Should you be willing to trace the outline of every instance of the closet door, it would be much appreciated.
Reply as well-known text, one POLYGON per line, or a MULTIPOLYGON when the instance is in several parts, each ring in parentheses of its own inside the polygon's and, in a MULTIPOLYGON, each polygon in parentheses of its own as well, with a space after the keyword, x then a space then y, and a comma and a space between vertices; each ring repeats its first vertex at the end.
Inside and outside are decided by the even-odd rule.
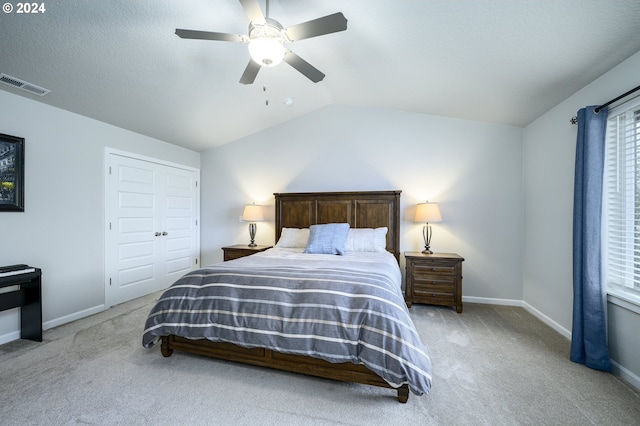
POLYGON ((163 213, 160 218, 160 236, 155 239, 160 242, 160 258, 163 263, 160 269, 163 282, 162 288, 166 288, 187 272, 199 265, 199 233, 197 224, 199 212, 198 203, 197 177, 195 171, 169 167, 164 167, 160 176, 163 180, 163 184, 159 192, 163 198, 161 204, 163 213))
POLYGON ((178 278, 198 265, 199 255, 199 239, 197 226, 199 200, 197 184, 197 171, 110 153, 107 168, 108 178, 106 212, 106 278, 105 303, 108 307, 167 288, 178 278))

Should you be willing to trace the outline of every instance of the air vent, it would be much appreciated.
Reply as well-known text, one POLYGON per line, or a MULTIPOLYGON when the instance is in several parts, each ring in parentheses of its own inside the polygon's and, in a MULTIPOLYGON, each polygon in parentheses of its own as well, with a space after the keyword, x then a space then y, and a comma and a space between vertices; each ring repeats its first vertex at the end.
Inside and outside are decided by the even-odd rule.
POLYGON ((17 78, 7 75, 3 73, 0 73, 0 82, 26 91, 39 96, 43 96, 51 92, 47 89, 46 89, 17 78))

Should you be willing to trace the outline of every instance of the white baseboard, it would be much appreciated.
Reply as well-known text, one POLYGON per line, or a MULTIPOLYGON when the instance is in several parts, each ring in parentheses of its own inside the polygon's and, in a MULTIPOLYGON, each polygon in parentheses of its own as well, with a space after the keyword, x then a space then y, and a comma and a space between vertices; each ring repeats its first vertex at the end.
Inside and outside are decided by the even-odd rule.
POLYGON ((566 338, 570 340, 571 338, 571 331, 567 329, 538 310, 527 303, 523 301, 523 306, 526 310, 559 333, 566 338))
POLYGON ((523 300, 507 299, 490 298, 480 297, 475 297, 463 296, 462 300, 465 302, 475 303, 482 304, 487 304, 507 306, 512 306, 523 307, 523 300))
POLYGON ((105 306, 106 305, 102 304, 77 312, 61 317, 48 321, 43 323, 43 330, 47 330, 82 318, 99 313, 105 310, 105 306))
POLYGON ((20 339, 20 331, 14 331, 0 336, 0 345, 16 340, 20 339))
POLYGON ((636 390, 640 390, 640 377, 627 369, 616 362, 612 360, 612 370, 613 374, 625 380, 632 386, 636 388, 636 390))
POLYGON ((571 332, 541 312, 522 300, 508 299, 485 298, 481 297, 463 297, 463 302, 509 306, 513 306, 522 307, 537 318, 568 339, 571 339, 571 332))
MULTIPOLYGON (((48 321, 43 323, 43 331, 95 314, 99 313, 105 310, 105 304, 99 305, 77 312, 48 321)), ((16 340, 20 339, 20 331, 18 330, 0 336, 0 345, 16 340)))

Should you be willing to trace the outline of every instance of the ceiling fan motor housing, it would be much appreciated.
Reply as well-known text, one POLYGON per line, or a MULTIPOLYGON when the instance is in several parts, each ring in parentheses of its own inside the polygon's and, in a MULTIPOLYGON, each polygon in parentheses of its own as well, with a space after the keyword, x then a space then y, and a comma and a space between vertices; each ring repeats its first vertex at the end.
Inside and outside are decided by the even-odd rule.
POLYGON ((265 18, 266 23, 259 23, 249 22, 249 35, 250 39, 261 37, 273 38, 280 39, 284 42, 285 41, 291 41, 286 38, 286 33, 283 26, 277 21, 273 19, 269 18, 265 18))

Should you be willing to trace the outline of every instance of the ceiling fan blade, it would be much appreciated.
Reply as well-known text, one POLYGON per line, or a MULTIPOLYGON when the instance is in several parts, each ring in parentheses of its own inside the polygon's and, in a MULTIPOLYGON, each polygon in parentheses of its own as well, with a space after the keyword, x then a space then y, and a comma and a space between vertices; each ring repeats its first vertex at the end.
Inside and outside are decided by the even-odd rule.
POLYGON ((251 22, 256 23, 262 24, 266 22, 265 17, 259 5, 257 0, 239 0, 246 14, 251 22))
POLYGON ((290 50, 287 50, 284 57, 284 61, 290 65, 308 78, 315 83, 324 80, 325 74, 320 71, 290 50))
POLYGON ((249 43, 249 38, 244 35, 212 32, 182 29, 176 29, 175 34, 184 39, 195 39, 210 40, 225 41, 245 43, 249 43))
POLYGON ((261 66, 251 59, 250 60, 240 80, 240 83, 245 84, 253 84, 258 73, 261 67, 261 66))
POLYGON ((300 40, 336 32, 347 30, 347 18, 340 12, 334 14, 289 27, 286 30, 287 37, 292 41, 300 40))

